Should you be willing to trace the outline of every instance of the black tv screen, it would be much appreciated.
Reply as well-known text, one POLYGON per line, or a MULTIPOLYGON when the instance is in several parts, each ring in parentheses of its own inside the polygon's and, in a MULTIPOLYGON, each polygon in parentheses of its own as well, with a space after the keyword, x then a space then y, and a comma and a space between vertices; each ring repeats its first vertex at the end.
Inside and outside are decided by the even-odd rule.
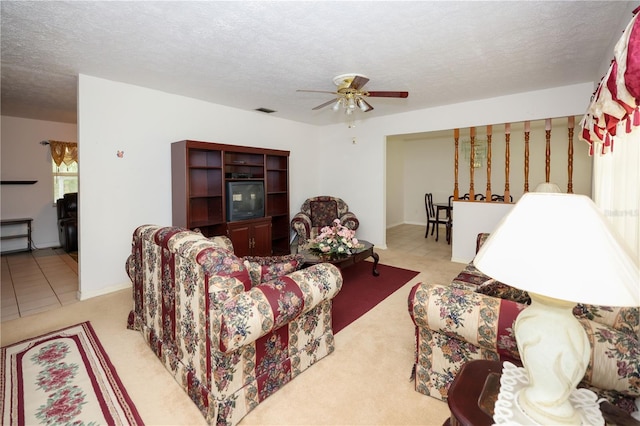
POLYGON ((264 217, 264 202, 265 194, 263 181, 229 181, 227 184, 227 191, 226 195, 227 205, 227 220, 228 222, 257 218, 264 217))

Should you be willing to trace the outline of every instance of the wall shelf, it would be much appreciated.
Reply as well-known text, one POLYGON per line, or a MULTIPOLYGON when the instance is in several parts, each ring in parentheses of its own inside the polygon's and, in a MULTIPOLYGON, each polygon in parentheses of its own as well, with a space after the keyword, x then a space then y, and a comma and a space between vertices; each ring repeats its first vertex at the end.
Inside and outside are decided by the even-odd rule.
POLYGON ((34 184, 38 181, 36 180, 2 180, 0 183, 2 185, 29 185, 34 184))

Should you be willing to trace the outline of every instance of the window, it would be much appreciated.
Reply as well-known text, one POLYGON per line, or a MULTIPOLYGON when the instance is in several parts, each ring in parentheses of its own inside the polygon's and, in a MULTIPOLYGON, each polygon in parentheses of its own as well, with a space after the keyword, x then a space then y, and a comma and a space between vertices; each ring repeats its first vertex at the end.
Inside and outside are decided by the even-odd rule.
POLYGON ((50 145, 52 164, 52 171, 54 188, 53 193, 53 201, 55 205, 58 199, 63 197, 64 194, 69 193, 78 192, 78 150, 76 142, 68 142, 49 140, 41 143, 50 145))
POLYGON ((54 205, 58 199, 63 197, 63 195, 67 193, 78 192, 78 163, 75 161, 68 165, 62 163, 58 167, 52 159, 53 182, 54 186, 53 197, 54 205))

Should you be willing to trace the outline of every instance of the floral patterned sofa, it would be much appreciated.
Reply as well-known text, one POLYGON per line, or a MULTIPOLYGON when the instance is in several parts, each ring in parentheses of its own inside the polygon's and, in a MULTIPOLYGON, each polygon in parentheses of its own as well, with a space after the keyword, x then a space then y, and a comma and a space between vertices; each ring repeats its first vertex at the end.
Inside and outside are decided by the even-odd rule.
MULTIPOLYGON (((409 312, 416 328, 416 357, 414 366, 415 388, 418 392, 443 400, 447 399, 448 389, 463 363, 473 359, 487 359, 508 361, 521 366, 512 326, 517 316, 531 302, 527 293, 501 283, 481 273, 471 261, 450 285, 443 285, 419 283, 413 287, 408 298, 409 312)), ((640 396, 640 321, 638 308, 616 308, 578 304, 574 309, 574 314, 583 326, 591 343, 591 356, 587 371, 580 387, 587 387, 628 413, 637 410, 634 400, 640 396)), ((479 235, 477 248, 481 245, 486 235, 479 235)))
POLYGON ((342 277, 339 270, 331 264, 320 264, 302 270, 299 256, 287 256, 268 258, 239 258, 234 255, 231 241, 225 237, 206 238, 200 233, 180 228, 145 225, 134 230, 131 253, 125 265, 133 284, 133 309, 128 318, 128 328, 140 331, 148 344, 198 407, 209 424, 234 425, 261 402, 302 372, 334 350, 334 340, 331 317, 332 299, 341 289, 342 277))
POLYGON ((319 230, 326 226, 331 226, 335 219, 339 219, 341 225, 355 231, 359 226, 359 222, 355 214, 349 211, 349 206, 341 199, 337 197, 327 196, 318 196, 307 199, 302 205, 300 211, 292 218, 291 227, 297 235, 297 245, 302 246, 307 240, 315 238, 319 234, 319 230))

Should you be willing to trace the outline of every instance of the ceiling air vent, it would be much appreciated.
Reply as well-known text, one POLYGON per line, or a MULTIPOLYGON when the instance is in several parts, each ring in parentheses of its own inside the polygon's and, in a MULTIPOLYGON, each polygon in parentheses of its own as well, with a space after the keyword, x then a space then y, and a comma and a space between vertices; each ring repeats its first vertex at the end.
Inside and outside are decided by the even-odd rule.
POLYGON ((275 110, 270 109, 261 107, 261 108, 254 109, 257 111, 269 114, 276 112, 275 110))

